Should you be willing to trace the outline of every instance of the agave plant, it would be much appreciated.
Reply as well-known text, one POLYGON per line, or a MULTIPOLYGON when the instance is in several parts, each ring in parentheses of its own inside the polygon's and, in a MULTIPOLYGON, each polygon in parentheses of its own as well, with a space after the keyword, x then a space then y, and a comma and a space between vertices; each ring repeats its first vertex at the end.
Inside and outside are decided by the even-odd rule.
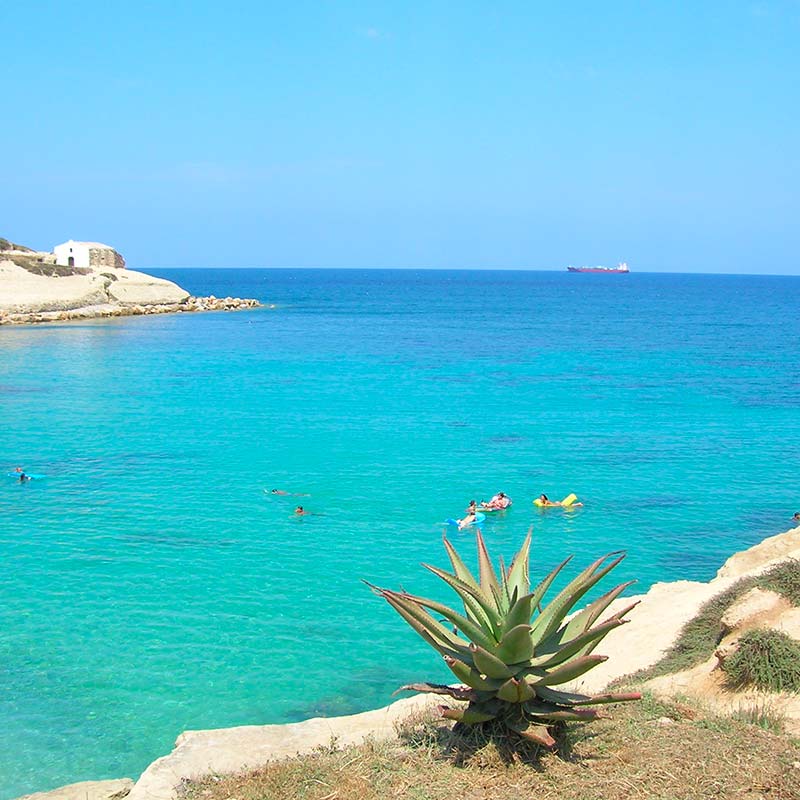
POLYGON ((547 727, 560 721, 596 719, 599 711, 588 706, 640 699, 639 693, 584 695, 553 688, 573 681, 608 658, 591 653, 609 632, 629 621, 622 618, 637 604, 633 603, 598 624, 603 611, 633 582, 622 583, 572 616, 576 603, 625 557, 620 551, 604 555, 571 580, 544 608, 541 604, 548 589, 572 557, 561 563, 531 592, 529 574, 530 531, 507 571, 501 558, 499 578, 492 564, 480 531, 476 532, 480 578, 476 580, 445 535, 444 543, 454 572, 423 564, 456 591, 464 607, 464 615, 441 603, 401 591, 369 586, 389 603, 429 645, 439 652, 461 685, 418 683, 402 686, 401 690, 433 692, 468 702, 457 708, 439 706, 442 716, 469 725, 498 720, 523 737, 549 748, 556 742, 547 727))

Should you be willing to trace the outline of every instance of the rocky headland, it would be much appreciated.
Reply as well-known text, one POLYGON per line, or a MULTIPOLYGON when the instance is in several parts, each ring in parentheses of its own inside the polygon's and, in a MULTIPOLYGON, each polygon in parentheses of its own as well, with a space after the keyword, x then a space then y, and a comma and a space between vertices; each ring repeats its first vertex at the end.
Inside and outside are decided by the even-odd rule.
MULTIPOLYGON (((178 800, 187 781, 251 770, 270 762, 308 753, 336 742, 339 748, 369 740, 396 738, 398 722, 441 703, 439 695, 419 695, 398 701, 385 708, 345 717, 312 719, 289 725, 245 726, 227 729, 183 732, 171 753, 153 762, 135 782, 128 780, 87 782, 28 797, 32 800, 155 800, 178 800)), ((780 565, 789 565, 792 577, 800 560, 800 526, 731 556, 710 582, 680 581, 656 584, 643 596, 619 598, 615 603, 626 605, 637 599, 641 602, 631 617, 631 623, 613 631, 603 643, 603 652, 612 657, 590 673, 592 677, 575 685, 575 689, 593 692, 656 664, 675 644, 684 629, 709 602, 780 565)), ((720 679, 719 664, 736 649, 737 638, 756 625, 782 631, 800 640, 800 609, 769 593, 749 591, 727 610, 720 622, 721 641, 719 650, 699 667, 638 684, 657 695, 694 698, 696 702, 722 712, 749 707, 763 708, 766 703, 781 714, 787 733, 800 734, 800 700, 796 694, 729 691, 720 679)))
POLYGON ((257 300, 237 298, 195 297, 173 282, 121 267, 101 265, 82 267, 58 265, 54 254, 31 250, 0 239, 0 324, 15 324, 150 314, 251 309, 261 305, 257 300))

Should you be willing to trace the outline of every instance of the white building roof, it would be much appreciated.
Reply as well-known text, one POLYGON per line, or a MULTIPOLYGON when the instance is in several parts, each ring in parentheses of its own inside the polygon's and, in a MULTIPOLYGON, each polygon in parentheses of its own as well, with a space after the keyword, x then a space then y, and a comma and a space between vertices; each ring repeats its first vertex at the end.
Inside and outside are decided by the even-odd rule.
POLYGON ((83 246, 91 248, 100 248, 109 249, 113 250, 114 248, 109 245, 103 243, 82 241, 69 240, 69 241, 57 246, 62 247, 66 245, 76 245, 83 246))

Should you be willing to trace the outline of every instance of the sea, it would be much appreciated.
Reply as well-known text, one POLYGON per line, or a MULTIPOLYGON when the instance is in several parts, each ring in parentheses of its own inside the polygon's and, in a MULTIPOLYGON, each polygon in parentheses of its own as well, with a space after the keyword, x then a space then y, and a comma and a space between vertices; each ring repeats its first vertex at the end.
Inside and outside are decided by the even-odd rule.
POLYGON ((729 555, 790 527, 800 502, 798 449, 800 438, 800 278, 670 274, 608 275, 526 271, 279 269, 148 269, 199 295, 256 297, 264 307, 235 313, 176 314, 0 328, 0 476, 19 466, 41 477, 22 485, 14 477, 0 477, 0 800, 77 781, 138 775, 185 730, 287 722, 379 708, 407 681, 449 679, 441 660, 364 582, 456 602, 454 594, 420 564, 447 565, 442 532, 475 564, 475 531, 454 529, 444 521, 462 516, 467 503, 504 491, 514 502, 507 512, 487 518, 482 529, 492 556, 509 559, 532 527, 534 579, 574 553, 570 574, 605 552, 625 550, 628 556, 604 584, 636 579, 635 594, 662 580, 709 580, 729 555), (573 511, 536 509, 531 500, 543 492, 556 499, 574 491, 585 505, 573 511))

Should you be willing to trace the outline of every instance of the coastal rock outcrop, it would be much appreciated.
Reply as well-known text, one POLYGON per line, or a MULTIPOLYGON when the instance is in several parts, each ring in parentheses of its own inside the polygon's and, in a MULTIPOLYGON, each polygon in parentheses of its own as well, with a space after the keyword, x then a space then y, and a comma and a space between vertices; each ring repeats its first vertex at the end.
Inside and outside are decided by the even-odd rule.
POLYGON ((144 314, 247 309, 261 306, 257 300, 236 298, 197 298, 173 282, 128 269, 112 267, 62 268, 41 259, 13 260, 4 253, 0 257, 0 324, 42 322, 144 314))
POLYGON ((86 781, 72 784, 47 792, 40 792, 25 796, 17 800, 122 800, 129 794, 135 782, 128 778, 101 781, 86 781))

